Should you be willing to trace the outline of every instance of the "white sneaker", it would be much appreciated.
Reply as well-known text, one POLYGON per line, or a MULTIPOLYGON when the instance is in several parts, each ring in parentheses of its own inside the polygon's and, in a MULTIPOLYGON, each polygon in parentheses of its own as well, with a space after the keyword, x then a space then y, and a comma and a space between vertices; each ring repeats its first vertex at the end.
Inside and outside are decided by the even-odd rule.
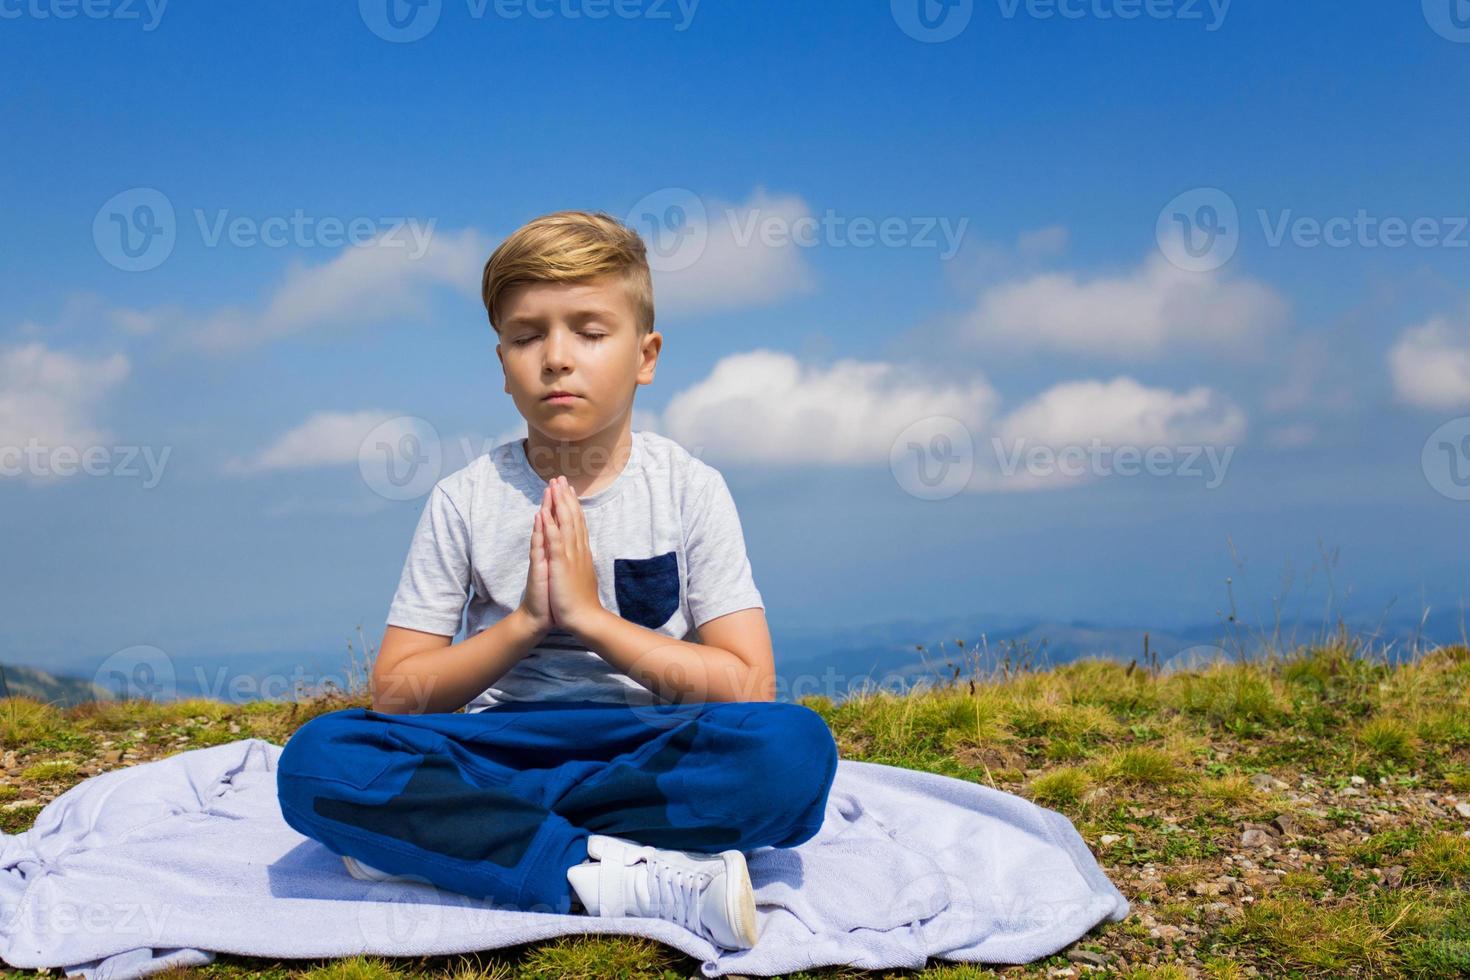
POLYGON ((608 835, 591 834, 587 843, 589 859, 568 869, 567 878, 589 915, 604 916, 652 916, 676 922, 719 946, 732 949, 753 948, 757 939, 756 909, 753 890, 743 852, 731 848, 715 854, 663 849, 608 835))
POLYGON ((424 880, 417 876, 393 875, 375 868, 347 855, 343 855, 342 859, 350 875, 360 880, 376 882, 391 882, 395 881, 412 882, 420 882, 424 880))

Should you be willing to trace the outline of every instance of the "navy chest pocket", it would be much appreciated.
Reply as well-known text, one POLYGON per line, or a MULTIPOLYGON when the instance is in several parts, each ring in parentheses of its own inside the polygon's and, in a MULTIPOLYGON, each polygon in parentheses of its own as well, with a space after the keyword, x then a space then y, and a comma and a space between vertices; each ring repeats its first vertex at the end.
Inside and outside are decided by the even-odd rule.
POLYGON ((647 558, 616 558, 613 563, 615 592, 619 613, 625 619, 650 629, 656 629, 668 621, 680 605, 680 589, 676 551, 670 551, 664 554, 647 558))

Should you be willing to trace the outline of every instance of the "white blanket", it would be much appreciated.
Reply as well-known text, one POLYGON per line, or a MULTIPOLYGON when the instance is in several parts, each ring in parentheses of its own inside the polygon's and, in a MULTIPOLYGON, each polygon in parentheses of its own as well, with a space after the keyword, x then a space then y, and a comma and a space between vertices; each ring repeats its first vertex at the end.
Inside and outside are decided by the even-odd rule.
POLYGON ((1057 952, 1101 922, 1124 919, 1129 908, 1067 818, 1016 796, 966 781, 882 765, 841 759, 819 835, 794 849, 762 848, 747 853, 759 914, 759 941, 752 950, 722 950, 673 922, 637 917, 601 918, 513 910, 420 883, 366 883, 348 876, 339 857, 284 823, 277 804, 275 766, 282 747, 256 737, 92 776, 49 803, 26 833, 0 836, 0 954, 11 967, 55 967, 90 980, 127 980, 177 965, 208 964, 218 952, 276 958, 450 954, 507 946, 564 934, 607 933, 644 935, 702 960, 703 975, 770 975, 841 963, 859 968, 923 968, 928 959, 1020 964, 1057 952))

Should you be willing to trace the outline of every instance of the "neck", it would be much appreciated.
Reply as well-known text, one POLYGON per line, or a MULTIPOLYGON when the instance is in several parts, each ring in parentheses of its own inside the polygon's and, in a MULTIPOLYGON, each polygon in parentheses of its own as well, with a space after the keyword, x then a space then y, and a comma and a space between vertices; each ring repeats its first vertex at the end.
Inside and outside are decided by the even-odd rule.
POLYGON ((524 444, 528 463, 543 480, 549 482, 557 476, 564 476, 579 496, 588 495, 589 489, 602 486, 621 472, 631 454, 632 442, 630 419, 626 415, 620 422, 582 439, 562 440, 550 437, 530 427, 524 444))

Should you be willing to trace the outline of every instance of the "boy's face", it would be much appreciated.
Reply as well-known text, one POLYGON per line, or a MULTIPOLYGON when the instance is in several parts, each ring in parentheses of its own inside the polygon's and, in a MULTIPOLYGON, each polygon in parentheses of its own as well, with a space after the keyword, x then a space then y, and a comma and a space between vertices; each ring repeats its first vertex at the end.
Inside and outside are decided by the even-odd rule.
POLYGON ((505 387, 528 424, 551 439, 574 441, 593 435, 622 418, 631 408, 637 385, 651 383, 662 336, 655 330, 639 339, 633 308, 624 286, 611 276, 580 283, 528 283, 508 289, 501 297, 500 341, 495 348, 505 374, 505 387), (552 390, 567 390, 577 398, 546 400, 552 390))

